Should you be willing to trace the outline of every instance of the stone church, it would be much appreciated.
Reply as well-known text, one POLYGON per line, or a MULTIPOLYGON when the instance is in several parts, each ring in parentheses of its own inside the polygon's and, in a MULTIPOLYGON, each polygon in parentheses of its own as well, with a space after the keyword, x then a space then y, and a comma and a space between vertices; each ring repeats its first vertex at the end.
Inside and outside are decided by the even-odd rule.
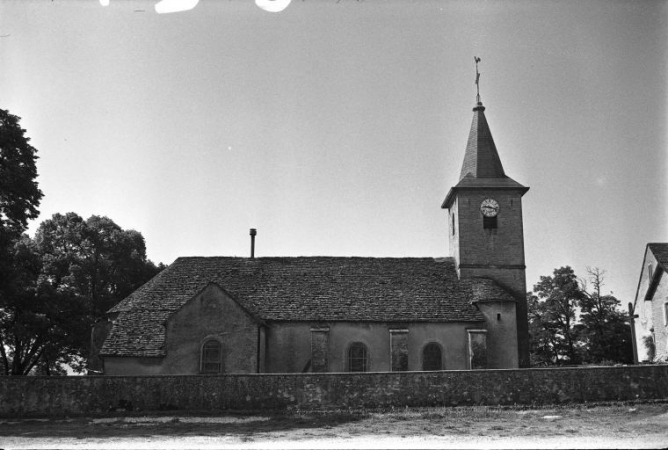
POLYGON ((109 311, 107 320, 97 324, 93 333, 93 350, 104 374, 113 375, 418 371, 529 367, 529 354, 522 210, 522 197, 529 189, 506 176, 484 113, 485 109, 478 96, 459 180, 446 195, 441 207, 447 210, 450 258, 295 257, 182 257, 109 311))

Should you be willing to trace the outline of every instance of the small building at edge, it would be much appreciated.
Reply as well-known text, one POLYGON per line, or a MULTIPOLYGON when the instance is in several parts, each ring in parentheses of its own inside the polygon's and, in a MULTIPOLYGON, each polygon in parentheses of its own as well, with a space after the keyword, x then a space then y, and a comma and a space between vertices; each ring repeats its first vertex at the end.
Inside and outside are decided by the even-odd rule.
POLYGON ((665 274, 668 270, 668 243, 649 243, 646 247, 642 265, 636 294, 632 309, 637 316, 635 322, 635 342, 638 360, 651 362, 668 360, 668 278, 665 274))

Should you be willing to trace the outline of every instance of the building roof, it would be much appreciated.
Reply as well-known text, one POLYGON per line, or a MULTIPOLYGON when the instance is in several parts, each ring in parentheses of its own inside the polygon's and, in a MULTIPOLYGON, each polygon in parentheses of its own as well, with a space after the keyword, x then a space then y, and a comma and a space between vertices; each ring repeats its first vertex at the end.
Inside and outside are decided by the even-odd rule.
POLYGON ((109 311, 118 315, 101 351, 101 355, 132 356, 162 356, 165 333, 164 322, 211 282, 217 284, 254 317, 265 322, 286 321, 328 322, 333 321, 382 322, 478 322, 485 320, 473 303, 487 300, 515 301, 513 296, 491 279, 481 278, 458 280, 453 258, 373 258, 351 257, 280 257, 258 258, 220 257, 182 257, 109 311))
POLYGON ((442 208, 449 208, 455 194, 458 190, 469 189, 519 189, 523 193, 530 189, 506 176, 484 113, 485 107, 479 102, 473 109, 474 114, 458 183, 450 190, 442 204, 442 208))
POLYGON ((668 272, 668 243, 649 243, 647 246, 651 251, 658 263, 664 271, 668 272))
POLYGON ((652 275, 650 271, 651 279, 645 295, 645 300, 649 300, 653 299, 663 273, 667 271, 668 264, 668 244, 656 243, 649 243, 647 246, 648 251, 652 253, 657 262, 657 266, 652 275))
POLYGON ((640 272, 633 306, 634 310, 638 308, 638 303, 644 300, 651 300, 662 276, 663 272, 668 272, 668 243, 648 243, 645 249, 643 261, 640 272), (648 260, 653 261, 649 257, 650 253, 658 263, 653 273, 647 273, 648 269, 648 260), (648 285, 641 291, 643 283, 643 279, 646 273, 648 277, 648 285))
POLYGON ((464 159, 460 175, 460 180, 470 174, 475 178, 505 178, 505 173, 493 139, 484 113, 485 109, 481 102, 473 108, 474 114, 468 140, 464 159))

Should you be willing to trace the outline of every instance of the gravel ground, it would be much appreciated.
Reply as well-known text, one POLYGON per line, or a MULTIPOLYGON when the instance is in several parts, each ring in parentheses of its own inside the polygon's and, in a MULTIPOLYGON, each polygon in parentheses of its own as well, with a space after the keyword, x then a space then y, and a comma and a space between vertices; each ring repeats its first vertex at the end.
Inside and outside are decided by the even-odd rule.
POLYGON ((74 448, 78 449, 227 448, 554 448, 668 448, 668 403, 558 407, 529 410, 480 407, 456 408, 426 408, 379 412, 295 412, 276 415, 158 415, 88 418, 0 420, 0 448, 74 448))
POLYGON ((429 436, 393 437, 359 436, 353 438, 305 439, 297 441, 293 440, 260 440, 252 442, 242 441, 236 438, 197 436, 177 437, 152 436, 143 438, 103 439, 84 439, 62 438, 58 439, 18 438, 9 439, 2 448, 11 449, 199 449, 218 449, 222 448, 247 449, 310 449, 314 448, 331 449, 409 449, 413 448, 432 449, 482 449, 486 448, 501 449, 617 449, 641 449, 666 448, 668 439, 665 435, 660 439, 644 437, 640 439, 599 437, 595 438, 561 437, 517 437, 513 438, 471 437, 446 438, 429 436))

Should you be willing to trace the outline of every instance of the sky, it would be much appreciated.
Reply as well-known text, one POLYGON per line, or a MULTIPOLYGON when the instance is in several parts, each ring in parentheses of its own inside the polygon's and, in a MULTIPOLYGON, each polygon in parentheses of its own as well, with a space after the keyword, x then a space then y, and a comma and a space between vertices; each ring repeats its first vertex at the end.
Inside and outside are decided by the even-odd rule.
POLYGON ((40 217, 30 224, 29 234, 54 213, 107 216, 124 228, 142 232, 150 260, 168 264, 180 256, 249 256, 249 228, 257 228, 256 256, 448 256, 447 213, 439 205, 458 180, 475 105, 475 56, 480 57, 480 92, 489 125, 507 175, 530 189, 523 199, 527 287, 560 266, 570 265, 581 278, 589 266, 605 269, 605 288, 626 304, 634 298, 646 243, 668 241, 666 127, 668 1, 579 1, 294 0, 280 12, 266 12, 250 0, 201 0, 193 10, 158 15, 154 1, 110 0, 108 7, 95 0, 2 0, 0 10, 0 107, 18 116, 38 154, 38 183, 44 194, 40 217))

